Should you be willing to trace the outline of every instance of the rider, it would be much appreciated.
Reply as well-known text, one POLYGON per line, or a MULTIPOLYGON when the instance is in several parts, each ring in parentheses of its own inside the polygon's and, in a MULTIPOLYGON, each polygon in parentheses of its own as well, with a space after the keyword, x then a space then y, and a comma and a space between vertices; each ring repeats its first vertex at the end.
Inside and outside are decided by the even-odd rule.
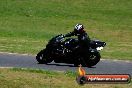
POLYGON ((69 37, 74 36, 78 36, 79 43, 82 49, 87 49, 88 51, 90 43, 90 39, 87 33, 86 33, 82 24, 76 24, 74 28, 74 31, 71 32, 64 35, 63 37, 69 37))

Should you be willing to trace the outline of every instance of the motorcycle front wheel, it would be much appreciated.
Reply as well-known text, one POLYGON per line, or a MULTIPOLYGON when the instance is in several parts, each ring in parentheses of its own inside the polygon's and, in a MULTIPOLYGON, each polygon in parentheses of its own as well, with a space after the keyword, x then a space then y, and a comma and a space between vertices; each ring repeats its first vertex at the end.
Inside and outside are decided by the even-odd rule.
POLYGON ((84 59, 85 61, 83 64, 88 67, 90 67, 94 66, 99 62, 101 57, 99 52, 92 52, 89 57, 90 58, 86 58, 84 59))

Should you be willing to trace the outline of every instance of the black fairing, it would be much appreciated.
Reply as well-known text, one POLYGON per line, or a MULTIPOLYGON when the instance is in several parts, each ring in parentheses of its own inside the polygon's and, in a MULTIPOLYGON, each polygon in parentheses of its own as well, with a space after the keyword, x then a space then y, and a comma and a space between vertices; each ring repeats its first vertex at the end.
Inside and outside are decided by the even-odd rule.
POLYGON ((64 47, 71 50, 76 47, 78 46, 78 40, 79 39, 69 38, 65 40, 64 43, 64 47))
POLYGON ((90 43, 90 47, 94 49, 96 49, 98 47, 102 47, 106 46, 106 43, 99 40, 92 40, 90 43))

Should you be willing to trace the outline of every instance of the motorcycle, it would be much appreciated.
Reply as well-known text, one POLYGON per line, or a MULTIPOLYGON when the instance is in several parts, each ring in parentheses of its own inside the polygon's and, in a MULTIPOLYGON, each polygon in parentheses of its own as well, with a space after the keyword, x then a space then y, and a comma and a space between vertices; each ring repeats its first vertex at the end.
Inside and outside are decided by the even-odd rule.
POLYGON ((83 66, 91 67, 92 66, 96 65, 100 60, 101 56, 99 52, 99 51, 103 49, 103 48, 106 44, 106 43, 99 40, 91 40, 90 45, 90 46, 87 50, 87 51, 80 50, 81 46, 79 44, 80 41, 76 38, 70 38, 64 39, 62 34, 60 35, 58 35, 54 37, 50 40, 46 46, 46 48, 42 50, 37 54, 36 59, 40 64, 47 64, 52 62, 53 60, 56 63, 61 63, 74 64, 74 66, 77 66, 81 64, 83 66))

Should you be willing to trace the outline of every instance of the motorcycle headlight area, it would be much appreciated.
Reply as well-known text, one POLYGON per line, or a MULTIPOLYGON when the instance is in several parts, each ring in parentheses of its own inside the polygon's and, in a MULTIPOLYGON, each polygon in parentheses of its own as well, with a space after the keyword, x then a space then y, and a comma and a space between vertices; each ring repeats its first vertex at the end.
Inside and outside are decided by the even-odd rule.
POLYGON ((96 49, 99 51, 103 49, 103 47, 97 47, 96 49))

